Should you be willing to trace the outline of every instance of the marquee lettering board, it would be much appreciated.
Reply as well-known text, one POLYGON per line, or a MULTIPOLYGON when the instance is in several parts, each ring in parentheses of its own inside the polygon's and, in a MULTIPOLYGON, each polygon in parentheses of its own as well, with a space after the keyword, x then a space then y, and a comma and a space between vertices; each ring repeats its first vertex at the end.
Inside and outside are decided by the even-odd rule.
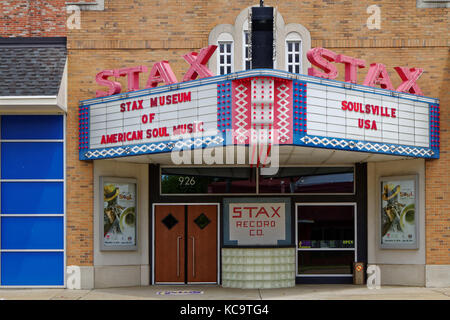
POLYGON ((440 111, 437 99, 291 73, 282 71, 261 69, 239 72, 229 75, 212 77, 173 85, 141 90, 112 96, 81 101, 79 115, 80 142, 79 144, 80 160, 109 158, 166 152, 186 148, 200 148, 239 144, 249 145, 256 139, 262 139, 261 131, 278 133, 266 138, 266 142, 287 145, 333 149, 425 158, 439 158, 440 132, 440 111))

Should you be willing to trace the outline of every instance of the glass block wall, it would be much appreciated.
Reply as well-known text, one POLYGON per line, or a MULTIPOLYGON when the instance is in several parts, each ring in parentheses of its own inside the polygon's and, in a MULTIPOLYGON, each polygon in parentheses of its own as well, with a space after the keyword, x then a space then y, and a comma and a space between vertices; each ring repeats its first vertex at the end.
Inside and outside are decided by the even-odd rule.
POLYGON ((283 288, 295 286, 295 248, 254 248, 250 249, 242 248, 222 248, 222 287, 254 289, 273 288, 283 288))

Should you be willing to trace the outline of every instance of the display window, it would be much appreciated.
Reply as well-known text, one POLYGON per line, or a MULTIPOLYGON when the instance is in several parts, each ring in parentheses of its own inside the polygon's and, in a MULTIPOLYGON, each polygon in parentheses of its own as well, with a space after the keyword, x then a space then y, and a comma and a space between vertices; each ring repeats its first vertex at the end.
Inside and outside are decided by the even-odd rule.
POLYGON ((259 193, 276 193, 280 194, 289 193, 326 193, 335 194, 347 193, 351 194, 354 193, 354 167, 281 167, 278 171, 276 175, 268 176, 259 176, 259 193))
POLYGON ((297 205, 297 276, 320 275, 352 275, 352 266, 356 259, 356 204, 325 203, 321 204, 303 204, 297 205))
POLYGON ((161 194, 203 194, 256 193, 256 168, 250 168, 228 167, 230 168, 220 167, 209 168, 199 167, 181 168, 161 168, 161 194))
POLYGON ((281 167, 275 175, 262 175, 260 168, 238 167, 214 167, 210 168, 200 167, 163 167, 160 172, 161 194, 228 194, 232 193, 239 194, 354 194, 355 175, 353 166, 345 167, 281 167))

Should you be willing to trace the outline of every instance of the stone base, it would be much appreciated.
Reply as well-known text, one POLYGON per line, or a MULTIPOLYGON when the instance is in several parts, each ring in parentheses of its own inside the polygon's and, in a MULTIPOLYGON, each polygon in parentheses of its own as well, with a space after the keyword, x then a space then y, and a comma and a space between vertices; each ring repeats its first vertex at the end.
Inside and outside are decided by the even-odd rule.
POLYGON ((150 265, 135 265, 133 266, 85 266, 81 267, 77 266, 68 266, 67 271, 67 289, 83 289, 106 288, 141 286, 145 286, 149 285, 150 271, 150 265))
POLYGON ((426 275, 426 287, 437 287, 435 288, 444 287, 450 287, 450 265, 426 265, 425 271, 426 275))
POLYGON ((67 266, 66 271, 66 287, 69 289, 88 290, 94 288, 94 266, 76 266, 70 265, 72 266, 67 266))
POLYGON ((222 287, 254 289, 259 288, 283 288, 295 286, 295 248, 259 248, 255 249, 235 248, 232 249, 222 248, 222 287))
POLYGON ((411 265, 403 264, 399 265, 387 264, 375 264, 380 267, 381 275, 381 285, 401 285, 425 287, 450 287, 450 265, 411 265))
POLYGON ((397 265, 391 264, 375 264, 380 267, 381 275, 381 285, 395 285, 418 286, 425 287, 425 265, 413 265, 401 264, 397 265))

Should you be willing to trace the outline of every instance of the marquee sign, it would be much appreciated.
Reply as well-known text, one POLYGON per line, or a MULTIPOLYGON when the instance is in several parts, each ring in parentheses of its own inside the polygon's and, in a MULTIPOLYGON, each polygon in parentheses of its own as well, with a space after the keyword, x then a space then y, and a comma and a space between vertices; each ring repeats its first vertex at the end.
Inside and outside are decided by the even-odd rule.
POLYGON ((80 138, 79 151, 81 160, 99 159, 166 152, 176 150, 241 144, 248 145, 254 140, 263 139, 272 144, 327 148, 332 149, 426 158, 438 158, 440 139, 440 112, 438 100, 414 94, 400 92, 275 70, 260 69, 240 72, 222 76, 210 77, 163 86, 139 90, 121 94, 82 101, 80 107, 80 138))
POLYGON ((430 107, 428 103, 391 96, 381 96, 374 93, 358 91, 312 84, 308 88, 308 135, 353 140, 367 141, 391 145, 404 145, 427 148, 430 144, 435 147, 434 136, 431 140, 431 131, 429 126, 430 118, 430 107))
POLYGON ((185 90, 175 90, 161 94, 151 95, 115 101, 110 103, 105 103, 92 105, 90 109, 90 117, 89 144, 92 149, 107 148, 120 146, 122 147, 146 143, 152 143, 169 140, 177 140, 185 134, 201 135, 205 132, 213 130, 216 132, 217 124, 216 107, 217 101, 216 86, 211 85, 185 90))

